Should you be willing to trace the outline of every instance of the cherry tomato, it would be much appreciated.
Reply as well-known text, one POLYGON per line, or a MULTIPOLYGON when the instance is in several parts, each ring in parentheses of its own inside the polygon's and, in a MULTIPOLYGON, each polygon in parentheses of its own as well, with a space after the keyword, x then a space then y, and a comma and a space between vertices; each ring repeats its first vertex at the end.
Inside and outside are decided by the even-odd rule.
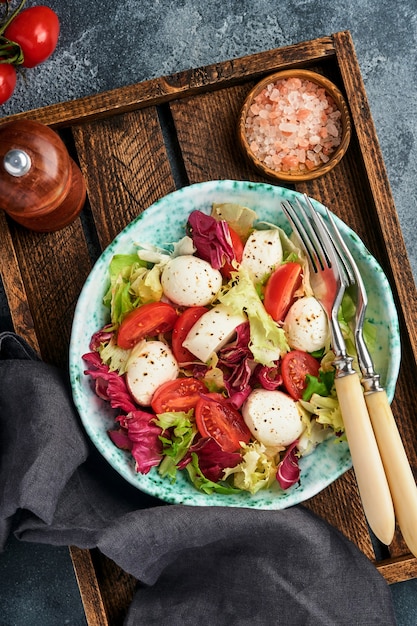
POLYGON ((283 320, 290 307, 294 301, 294 294, 300 286, 302 281, 302 268, 300 264, 295 262, 289 262, 279 266, 270 276, 265 288, 264 299, 264 307, 274 320, 279 322, 283 320))
POLYGON ((283 358, 281 364, 281 371, 284 385, 288 393, 296 400, 300 399, 307 386, 306 379, 306 375, 318 376, 320 364, 313 356, 308 353, 298 350, 287 352, 283 358))
POLYGON ((178 378, 164 383, 157 389, 152 397, 151 406, 156 414, 173 411, 182 411, 186 412, 195 407, 200 398, 202 393, 207 393, 207 389, 201 381, 193 378, 178 378))
POLYGON ((178 317, 176 310, 172 305, 162 302, 152 302, 139 307, 126 315, 121 324, 118 331, 117 340, 118 346, 124 349, 130 349, 142 339, 148 336, 154 336, 172 330, 178 317))
POLYGON ((220 446, 224 451, 231 452, 235 452, 241 447, 240 442, 248 443, 251 438, 251 434, 244 421, 242 415, 219 394, 204 394, 197 403, 195 407, 195 417, 197 426, 200 433, 203 437, 212 437, 220 446))
POLYGON ((24 60, 22 64, 24 67, 31 68, 45 61, 54 51, 57 45, 60 29, 59 19, 55 12, 47 6, 34 6, 24 10, 16 15, 4 32, 4 36, 11 41, 18 43, 21 47, 24 55, 24 60))
POLYGON ((5 103, 9 99, 13 93, 16 83, 17 77, 15 68, 10 64, 6 63, 2 63, 0 66, 0 105, 5 103))
MULTIPOLYGON (((235 257, 235 260, 239 263, 241 262, 244 248, 243 243, 240 238, 238 234, 229 226, 229 230, 235 257)), ((220 270, 221 274, 226 278, 230 278, 231 272, 236 270, 230 262, 226 262, 220 270)))
POLYGON ((182 345, 186 337, 194 324, 202 315, 208 311, 207 307, 199 306, 195 306, 187 309, 179 316, 175 324, 172 335, 172 347, 174 356, 180 365, 191 361, 195 361, 196 357, 182 345))

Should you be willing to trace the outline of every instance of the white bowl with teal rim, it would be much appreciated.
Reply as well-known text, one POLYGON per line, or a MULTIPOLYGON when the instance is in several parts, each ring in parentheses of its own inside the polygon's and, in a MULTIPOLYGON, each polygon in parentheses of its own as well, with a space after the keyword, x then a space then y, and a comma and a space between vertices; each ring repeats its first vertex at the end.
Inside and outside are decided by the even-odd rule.
MULTIPOLYGON (((291 229, 280 207, 282 200, 294 201, 301 195, 294 191, 269 184, 223 180, 206 182, 187 186, 164 197, 149 207, 122 231, 106 249, 95 264, 81 292, 75 311, 70 346, 70 376, 74 400, 86 432, 99 451, 116 471, 138 489, 165 502, 199 506, 228 506, 261 509, 282 509, 302 502, 315 495, 339 477, 351 467, 351 459, 347 443, 332 438, 319 445, 312 454, 300 460, 301 475, 300 483, 283 492, 277 484, 254 495, 247 492, 230 495, 215 494, 207 495, 199 491, 188 481, 186 472, 179 472, 175 483, 159 476, 155 467, 146 476, 136 472, 134 460, 128 452, 118 449, 109 438, 107 431, 114 428, 114 417, 118 414, 94 394, 90 377, 84 375, 85 365, 81 356, 88 352, 91 335, 107 322, 109 313, 101 302, 109 284, 108 267, 112 256, 117 253, 132 253, 138 242, 163 246, 184 237, 188 215, 195 209, 210 213, 212 204, 230 202, 247 206, 256 211, 260 221, 274 223, 290 233, 291 229)), ((375 326, 377 338, 373 358, 382 383, 386 388, 389 400, 393 399, 400 363, 401 353, 398 318, 390 286, 379 264, 366 248, 356 233, 335 216, 336 222, 347 241, 361 272, 368 294, 369 302, 366 316, 375 326)), ((314 207, 324 214, 323 205, 313 200, 314 207)))

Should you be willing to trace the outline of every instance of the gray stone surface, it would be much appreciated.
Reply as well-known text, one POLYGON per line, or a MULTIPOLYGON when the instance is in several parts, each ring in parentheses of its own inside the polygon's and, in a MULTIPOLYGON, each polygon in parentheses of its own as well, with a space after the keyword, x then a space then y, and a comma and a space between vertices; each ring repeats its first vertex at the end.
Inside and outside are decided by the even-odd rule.
POLYGON ((351 30, 393 192, 413 270, 417 274, 417 255, 415 243, 417 199, 414 192, 417 175, 417 91, 415 85, 417 73, 417 0, 403 0, 397 4, 387 0, 244 0, 156 0, 149 2, 142 0, 103 0, 92 2, 49 0, 48 4, 60 15, 62 26, 58 49, 46 63, 27 72, 27 81, 19 80, 14 97, 0 109, 1 114, 6 115, 88 95, 170 73, 302 41, 344 30, 351 30))
MULTIPOLYGON (((0 108, 0 115, 4 116, 96 93, 182 70, 270 49, 346 30, 352 34, 413 270, 417 276, 416 224, 417 216, 416 184, 417 178, 417 0, 403 0, 397 3, 386 0, 164 0, 91 0, 44 0, 59 14, 62 26, 58 49, 45 64, 26 72, 26 82, 20 77, 13 99, 0 108)), ((66 550, 18 545, 13 541, 4 555, 0 555, 0 625, 5 626, 55 626, 59 624, 80 625, 85 623, 69 558, 66 550)), ((417 626, 417 580, 392 586, 399 626, 417 626)), ((37 3, 28 0, 27 7, 37 3)))

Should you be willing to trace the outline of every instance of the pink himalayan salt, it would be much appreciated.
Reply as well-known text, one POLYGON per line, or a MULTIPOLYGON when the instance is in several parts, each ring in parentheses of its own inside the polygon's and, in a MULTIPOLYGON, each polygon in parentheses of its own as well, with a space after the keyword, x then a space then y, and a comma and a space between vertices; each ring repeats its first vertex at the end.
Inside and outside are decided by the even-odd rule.
POLYGON ((311 81, 294 77, 279 80, 275 83, 268 84, 254 99, 246 118, 245 127, 248 144, 253 154, 269 168, 278 172, 301 172, 311 170, 328 161, 332 153, 340 145, 342 132, 341 115, 333 100, 322 87, 311 81))

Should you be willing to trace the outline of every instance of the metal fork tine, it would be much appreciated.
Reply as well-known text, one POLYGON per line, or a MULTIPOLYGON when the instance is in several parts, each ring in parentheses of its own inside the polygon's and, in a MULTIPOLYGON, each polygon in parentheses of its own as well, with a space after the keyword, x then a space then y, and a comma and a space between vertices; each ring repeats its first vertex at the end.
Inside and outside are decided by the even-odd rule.
POLYGON ((317 273, 326 268, 333 268, 337 272, 344 287, 349 285, 349 277, 347 271, 339 271, 341 270, 331 237, 320 216, 315 210, 308 196, 304 195, 305 200, 308 212, 297 197, 296 200, 298 212, 304 220, 302 221, 289 201, 284 201, 281 205, 294 230, 298 235, 301 242, 311 262, 313 270, 317 273))
POLYGON ((306 231, 310 241, 311 245, 315 251, 321 269, 324 269, 326 265, 329 265, 329 260, 327 256, 326 252, 315 228, 315 223, 311 221, 310 217, 307 213, 305 208, 300 202, 298 198, 296 198, 297 207, 304 220, 304 227, 306 231), (322 260, 325 259, 325 262, 322 260))
POLYGON ((314 208, 309 197, 304 193, 304 200, 310 212, 309 216, 306 215, 306 211, 302 206, 298 198, 296 199, 298 205, 306 218, 312 220, 316 227, 315 238, 317 240, 330 267, 336 267, 339 273, 341 279, 345 287, 346 287, 354 280, 352 275, 345 263, 343 261, 340 254, 322 217, 314 208))
POLYGON ((328 220, 328 223, 325 222, 323 216, 318 215, 327 231, 331 241, 336 251, 338 257, 338 261, 341 265, 345 273, 350 284, 354 285, 356 281, 356 273, 353 269, 354 261, 337 227, 331 214, 326 207, 326 216, 328 220))
MULTIPOLYGON (((314 271, 318 271, 318 267, 320 263, 317 250, 313 245, 309 234, 289 201, 283 201, 281 205, 295 233, 297 234, 304 249, 309 258, 314 271)), ((300 212, 304 212, 302 208, 300 212)))
POLYGON ((340 234, 336 226, 332 220, 331 228, 328 223, 324 219, 322 215, 318 215, 319 218, 323 225, 323 227, 326 231, 337 256, 337 261, 340 269, 344 274, 348 285, 356 285, 355 275, 349 262, 346 257, 340 241, 340 234))
POLYGON ((334 251, 335 255, 335 261, 337 264, 340 275, 342 276, 345 287, 356 284, 355 275, 350 265, 339 246, 340 234, 334 222, 332 224, 332 230, 331 230, 321 214, 316 213, 316 219, 319 220, 322 228, 321 232, 326 239, 328 247, 334 251), (336 234, 338 235, 336 240, 336 234))
POLYGON ((377 389, 379 385, 379 375, 375 372, 372 358, 366 345, 363 334, 363 327, 368 300, 365 286, 358 267, 338 228, 330 212, 326 207, 326 213, 331 229, 331 233, 328 226, 324 224, 324 220, 321 218, 324 225, 327 230, 342 265, 349 278, 350 284, 356 287, 356 293, 355 340, 360 368, 364 377, 364 383, 365 389, 369 388, 373 388, 377 389))

